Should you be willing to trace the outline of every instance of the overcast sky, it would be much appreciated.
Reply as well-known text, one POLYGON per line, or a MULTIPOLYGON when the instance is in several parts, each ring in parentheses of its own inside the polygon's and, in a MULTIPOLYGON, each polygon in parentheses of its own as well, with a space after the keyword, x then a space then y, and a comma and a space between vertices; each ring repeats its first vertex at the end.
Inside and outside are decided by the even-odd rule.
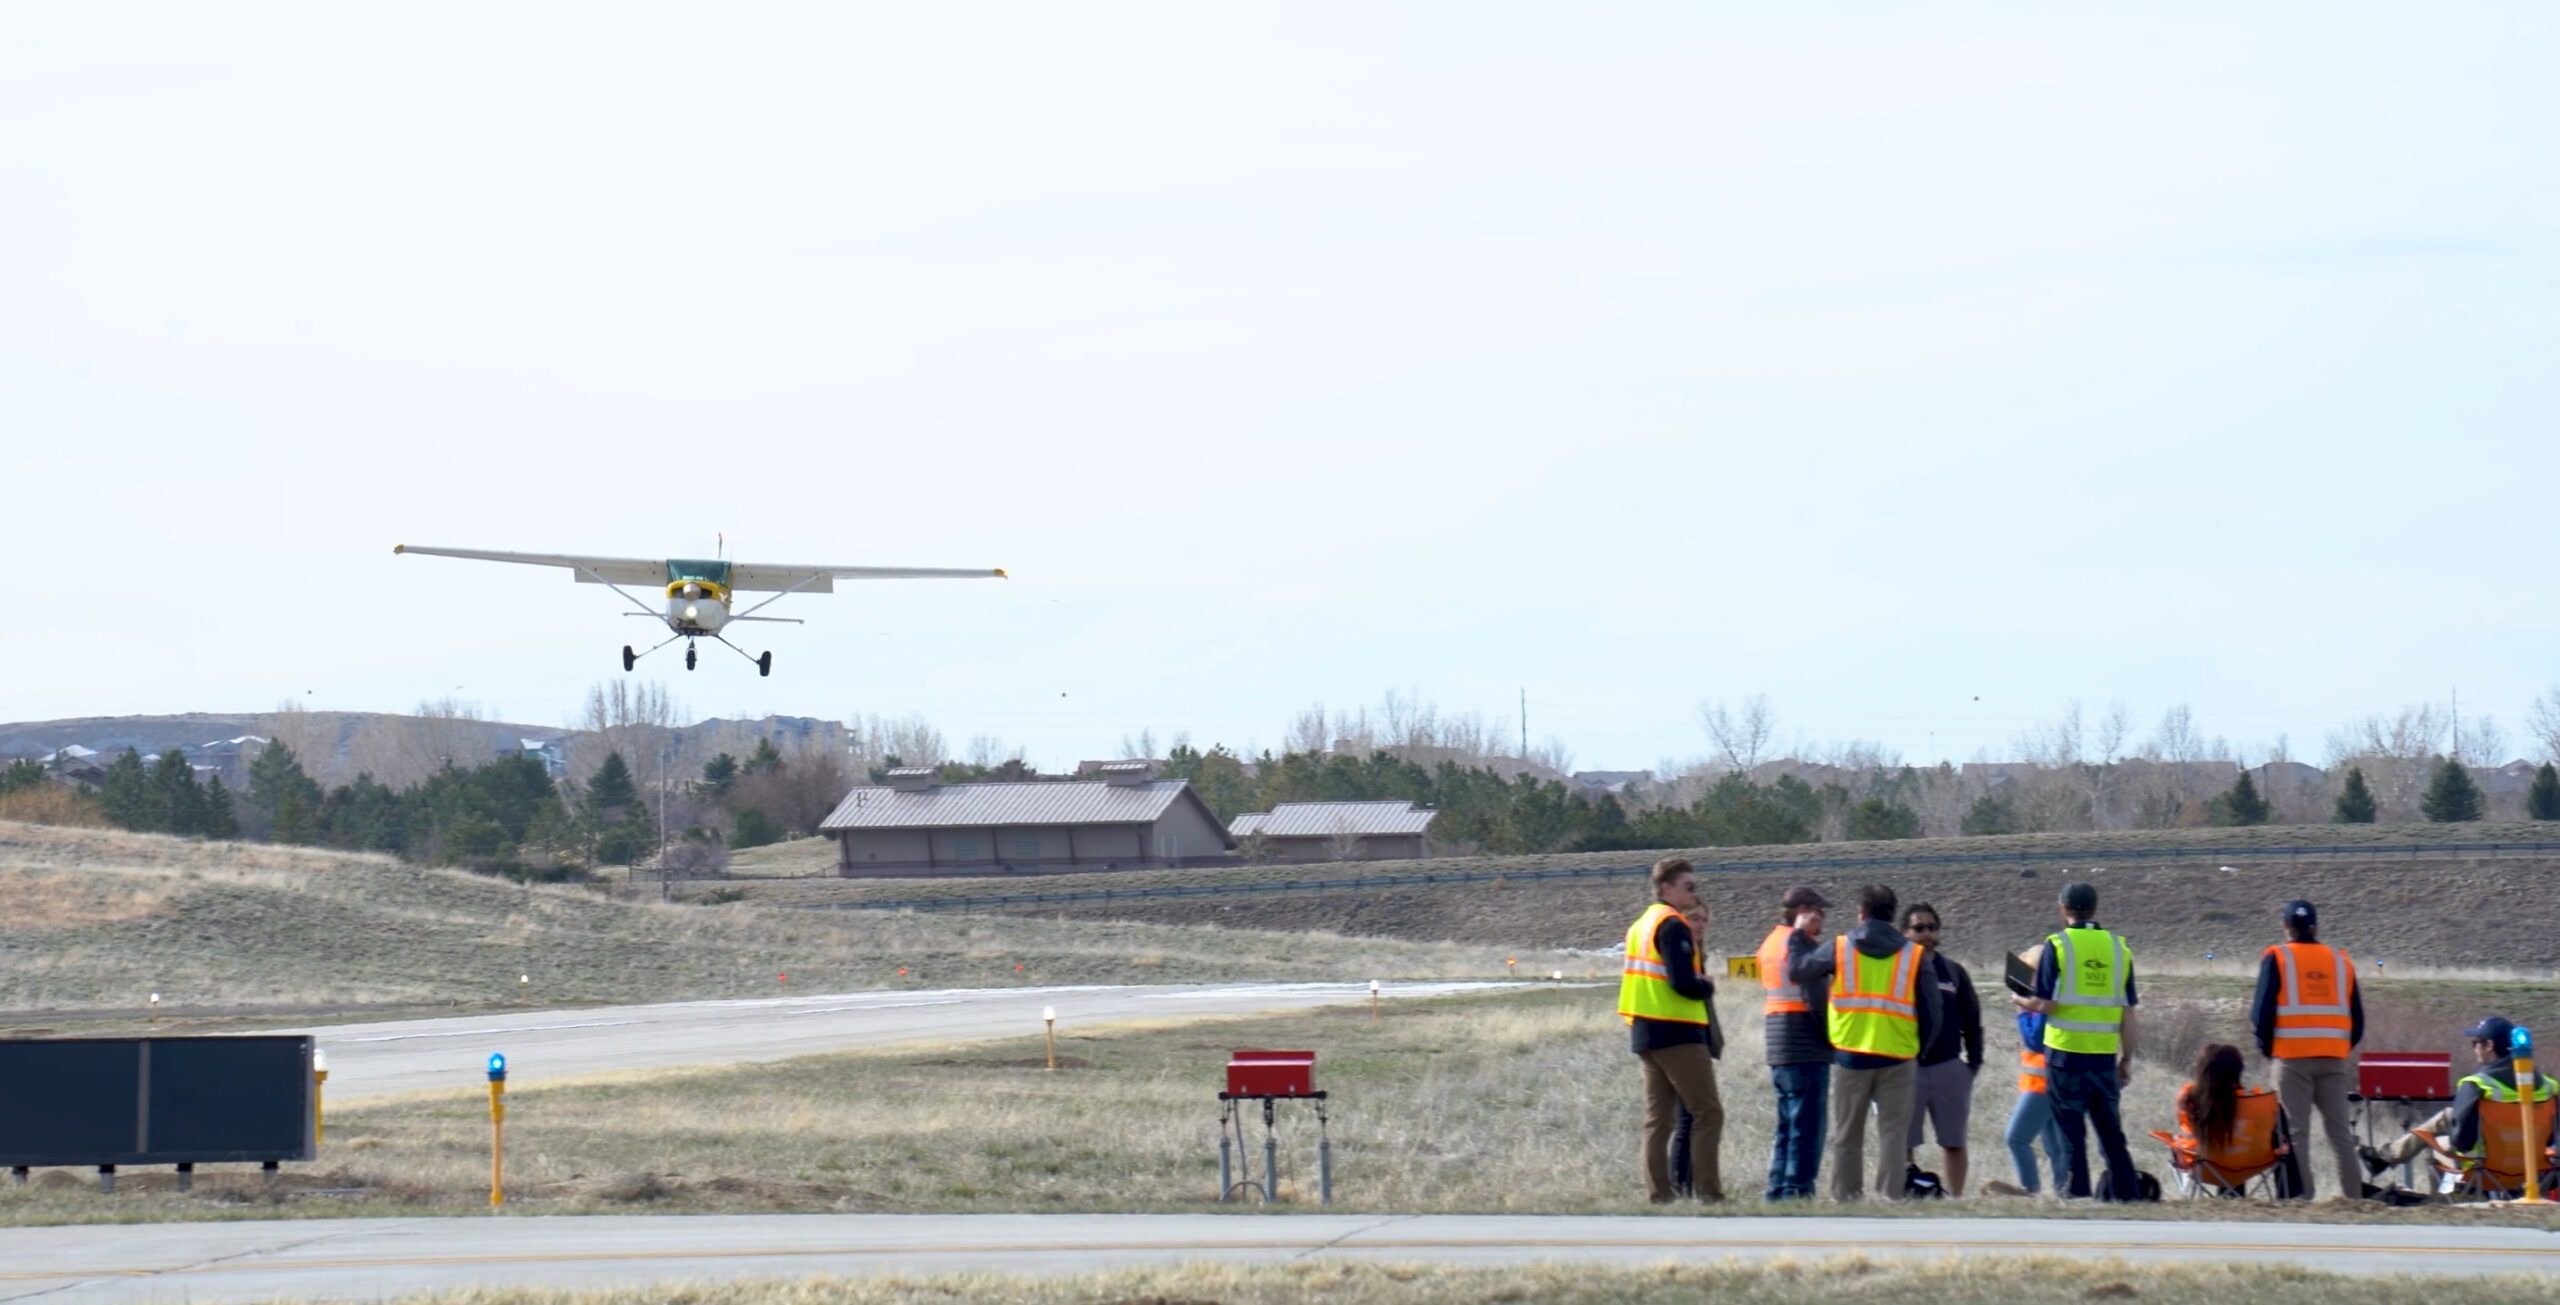
POLYGON ((1136 728, 1271 745, 1298 706, 1374 702, 1390 687, 1509 722, 1525 687, 1534 736, 1561 738, 1584 767, 1636 768, 1705 750, 1696 703, 1766 691, 1787 733, 1879 739, 1914 760, 1992 751, 2070 699, 2127 701, 2145 726, 2173 702, 2255 752, 2284 731, 2303 754, 2341 719, 2451 693, 2513 725, 2560 676, 2552 526, 2560 339, 2560 18, 2549 5, 1505 5, 873 5, 36 5, 0 10, 0 410, 11 565, 0 718, 310 707, 395 710, 451 693, 528 723, 558 724, 649 628, 564 573, 391 555, 394 542, 668 557, 728 546, 746 560, 1011 567, 1013 582, 850 586, 772 608, 809 625, 749 627, 773 678, 708 645, 700 671, 653 663, 694 714, 925 712, 955 740, 996 733, 1050 766, 1105 753, 1136 728))

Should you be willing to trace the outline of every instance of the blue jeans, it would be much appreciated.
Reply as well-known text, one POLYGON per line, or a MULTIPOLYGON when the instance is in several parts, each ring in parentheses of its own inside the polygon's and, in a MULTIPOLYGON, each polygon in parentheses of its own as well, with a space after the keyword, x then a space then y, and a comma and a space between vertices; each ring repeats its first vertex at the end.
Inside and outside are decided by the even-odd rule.
POLYGON ((2006 1128, 2005 1140, 2014 1162, 2021 1187, 2031 1195, 2042 1191, 2034 1144, 2043 1142, 2046 1159, 2058 1187, 2067 1182, 2067 1162, 2065 1149, 2048 1094, 2041 1092, 2020 1092, 2006 1128))
POLYGON ((1809 1199, 1813 1194, 1827 1123, 1827 1099, 1831 1065, 1826 1061, 1770 1066, 1771 1079, 1776 1093, 1776 1131, 1765 1196, 1768 1200, 1809 1199))
POLYGON ((2066 1195, 2084 1199, 2092 1195, 2087 1131, 2093 1127, 2112 1179, 2110 1200, 2131 1202, 2139 1191, 2134 1163, 2127 1147, 2120 1116, 2120 1088, 2113 1056, 2069 1056, 2055 1052, 2048 1063, 2048 1095, 2063 1139, 2068 1175, 2066 1195))

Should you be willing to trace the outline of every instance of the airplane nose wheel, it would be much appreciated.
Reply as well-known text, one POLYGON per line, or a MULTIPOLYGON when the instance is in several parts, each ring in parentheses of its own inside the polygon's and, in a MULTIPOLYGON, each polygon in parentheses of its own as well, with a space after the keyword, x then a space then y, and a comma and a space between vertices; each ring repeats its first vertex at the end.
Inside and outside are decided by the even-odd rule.
POLYGON ((695 669, 697 660, 697 653, 695 647, 689 642, 685 655, 685 666, 689 671, 695 669))
POLYGON ((768 651, 760 655, 756 660, 759 670, 760 677, 769 676, 772 665, 772 653, 768 651))

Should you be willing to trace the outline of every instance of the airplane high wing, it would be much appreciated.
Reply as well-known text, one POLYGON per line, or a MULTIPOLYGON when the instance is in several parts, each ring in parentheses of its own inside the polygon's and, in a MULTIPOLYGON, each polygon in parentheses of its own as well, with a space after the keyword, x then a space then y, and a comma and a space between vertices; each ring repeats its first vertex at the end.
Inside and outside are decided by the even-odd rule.
MULTIPOLYGON (((471 560, 557 567, 571 570, 576 582, 606 585, 634 605, 631 614, 662 621, 672 633, 649 652, 680 639, 686 642, 686 668, 695 667, 694 639, 706 636, 748 655, 721 635, 722 629, 735 621, 799 623, 792 619, 755 614, 788 594, 832 593, 835 580, 950 579, 1008 578, 1003 569, 980 569, 737 563, 724 559, 645 559, 396 545, 393 551, 471 560), (665 612, 655 612, 623 586, 648 586, 664 591, 665 612), (774 596, 732 612, 733 595, 741 591, 769 592, 774 596)), ((630 671, 639 657, 648 655, 625 645, 622 655, 624 670, 630 671)), ((764 675, 770 673, 772 654, 748 657, 764 675)))
POLYGON ((581 583, 661 585, 668 581, 669 573, 666 561, 577 555, 532 553, 395 545, 394 554, 409 553, 475 560, 572 568, 578 573, 572 578, 581 583))
POLYGON ((735 563, 730 586, 734 590, 815 593, 832 593, 834 579, 865 580, 1007 578, 1003 569, 976 569, 790 565, 735 563))

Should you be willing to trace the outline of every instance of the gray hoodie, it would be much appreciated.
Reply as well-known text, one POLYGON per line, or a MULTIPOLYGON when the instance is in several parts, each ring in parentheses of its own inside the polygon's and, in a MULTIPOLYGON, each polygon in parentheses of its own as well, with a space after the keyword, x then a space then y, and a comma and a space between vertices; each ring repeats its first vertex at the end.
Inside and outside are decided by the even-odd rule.
MULTIPOLYGON (((1888 921, 1864 919, 1846 936, 1860 954, 1877 960, 1892 957, 1907 944, 1907 939, 1888 921)), ((1811 991, 1818 988, 1827 994, 1833 975, 1835 950, 1827 941, 1793 957, 1789 978, 1811 991)), ((1942 1016, 1938 988, 1934 983, 1916 983, 1919 1044, 1924 1047, 1933 1039, 1942 1016)), ((1833 1064, 1844 1069, 1881 1069, 1905 1062, 1889 1057, 1834 1049, 1833 1064)))

